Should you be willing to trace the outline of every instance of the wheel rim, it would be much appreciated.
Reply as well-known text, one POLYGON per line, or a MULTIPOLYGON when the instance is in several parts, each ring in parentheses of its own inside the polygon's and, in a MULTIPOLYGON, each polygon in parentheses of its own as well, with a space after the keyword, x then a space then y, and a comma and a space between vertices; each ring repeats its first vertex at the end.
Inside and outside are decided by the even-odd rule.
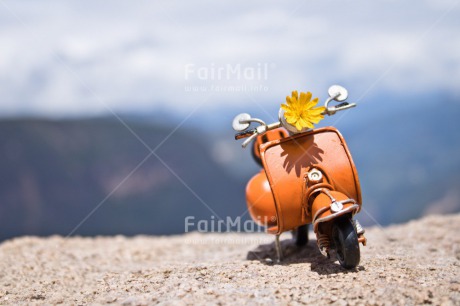
POLYGON ((334 222, 332 233, 332 239, 335 245, 337 259, 342 266, 347 269, 351 269, 356 267, 359 263, 360 259, 360 255, 359 244, 357 237, 356 231, 350 219, 340 219, 334 222))

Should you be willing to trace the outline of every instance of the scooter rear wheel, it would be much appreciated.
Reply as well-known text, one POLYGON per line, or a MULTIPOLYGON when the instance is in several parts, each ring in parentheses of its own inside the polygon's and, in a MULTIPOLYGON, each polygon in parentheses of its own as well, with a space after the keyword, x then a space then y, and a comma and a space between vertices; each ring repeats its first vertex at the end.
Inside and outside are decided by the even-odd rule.
POLYGON ((309 238, 308 237, 309 225, 307 224, 300 226, 293 231, 293 238, 295 239, 296 245, 300 247, 305 246, 308 242, 309 238))
POLYGON ((341 266, 347 269, 353 269, 359 264, 360 260, 360 252, 358 239, 356 231, 351 219, 347 218, 337 219, 333 225, 332 230, 332 236, 335 246, 337 258, 341 266))

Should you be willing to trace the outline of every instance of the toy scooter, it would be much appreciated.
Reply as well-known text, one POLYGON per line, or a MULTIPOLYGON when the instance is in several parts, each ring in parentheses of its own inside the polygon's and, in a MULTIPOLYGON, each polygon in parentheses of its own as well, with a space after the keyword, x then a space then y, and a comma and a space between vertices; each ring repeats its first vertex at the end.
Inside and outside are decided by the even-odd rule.
POLYGON ((277 235, 275 243, 278 261, 283 259, 279 239, 280 234, 286 231, 293 231, 297 245, 302 246, 308 242, 308 225, 312 224, 320 252, 329 258, 333 249, 339 262, 344 268, 351 269, 359 265, 360 257, 359 243, 366 245, 363 228, 354 217, 361 209, 361 191, 356 169, 345 141, 339 131, 333 127, 327 127, 314 129, 313 123, 317 123, 326 115, 330 116, 357 105, 345 101, 348 96, 347 90, 339 85, 329 87, 329 96, 324 107, 313 108, 319 99, 311 99, 311 93, 301 93, 293 92, 292 97, 287 97, 287 104, 281 106, 279 113, 279 121, 268 125, 263 121, 244 113, 234 117, 233 128, 240 133, 235 135, 235 140, 247 138, 242 144, 244 148, 253 141, 252 154, 255 160, 264 168, 248 182, 246 189, 246 197, 248 209, 254 221, 267 228, 268 232, 277 235), (260 124, 256 129, 249 129, 251 123, 260 124), (342 102, 335 106, 328 106, 331 101, 342 102))

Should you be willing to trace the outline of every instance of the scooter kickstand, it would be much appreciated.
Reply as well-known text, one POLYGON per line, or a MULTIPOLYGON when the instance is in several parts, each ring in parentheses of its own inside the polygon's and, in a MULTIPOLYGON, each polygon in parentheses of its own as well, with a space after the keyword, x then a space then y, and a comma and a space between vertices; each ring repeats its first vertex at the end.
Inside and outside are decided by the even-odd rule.
POLYGON ((276 235, 275 241, 275 245, 277 256, 277 263, 280 263, 282 259, 282 251, 280 243, 280 235, 276 235))

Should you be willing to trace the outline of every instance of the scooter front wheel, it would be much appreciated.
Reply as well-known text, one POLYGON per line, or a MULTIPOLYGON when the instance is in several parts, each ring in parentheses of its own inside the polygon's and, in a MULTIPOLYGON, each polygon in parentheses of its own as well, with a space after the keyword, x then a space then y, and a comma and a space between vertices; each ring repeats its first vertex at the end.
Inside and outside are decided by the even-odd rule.
POLYGON ((360 252, 358 239, 356 231, 351 219, 349 218, 342 218, 335 221, 332 228, 332 238, 334 242, 337 256, 337 258, 341 266, 347 269, 353 269, 359 264, 360 260, 360 252))

